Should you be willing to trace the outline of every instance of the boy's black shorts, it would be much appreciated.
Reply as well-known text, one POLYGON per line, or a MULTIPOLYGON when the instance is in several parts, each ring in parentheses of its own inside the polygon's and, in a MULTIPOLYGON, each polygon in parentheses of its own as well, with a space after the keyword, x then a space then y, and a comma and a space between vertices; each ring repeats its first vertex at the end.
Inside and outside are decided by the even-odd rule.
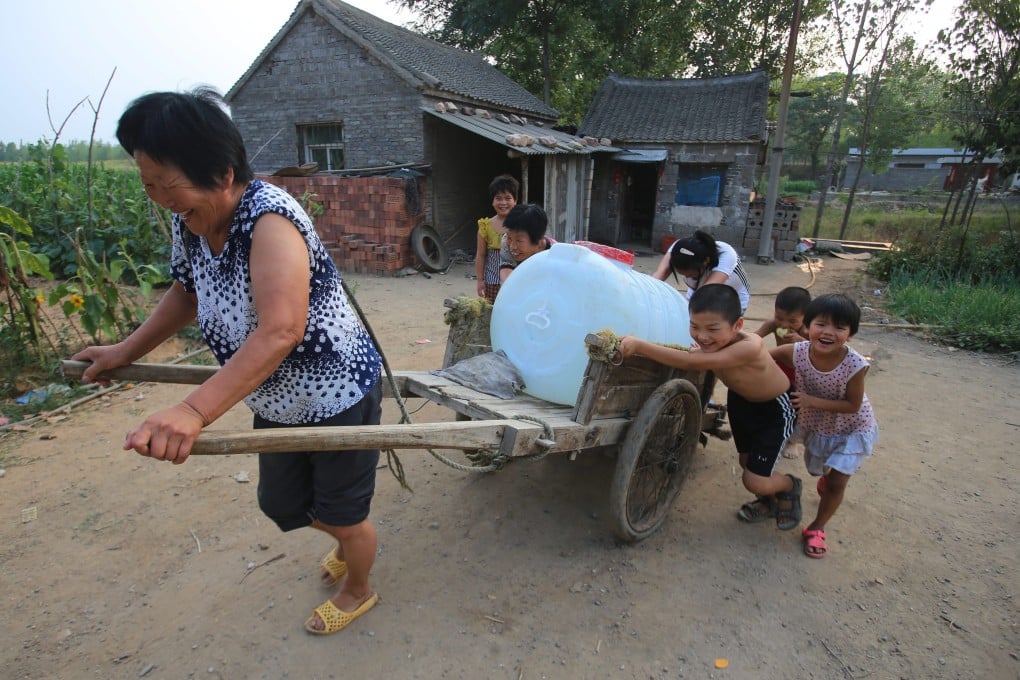
MULTIPOLYGON (((367 518, 374 493, 376 470, 379 459, 379 450, 269 453, 259 454, 258 500, 262 511, 284 531, 308 526, 315 518, 330 526, 354 526, 367 518)), ((368 425, 379 425, 381 417, 381 388, 378 383, 357 404, 327 420, 307 425, 282 425, 254 415, 254 428, 318 427, 368 425)))
POLYGON ((727 412, 735 444, 739 454, 748 454, 747 469, 754 474, 765 477, 771 476, 784 444, 792 432, 796 419, 796 413, 790 400, 789 391, 780 395, 774 399, 764 402, 752 402, 730 389, 727 398, 727 412))

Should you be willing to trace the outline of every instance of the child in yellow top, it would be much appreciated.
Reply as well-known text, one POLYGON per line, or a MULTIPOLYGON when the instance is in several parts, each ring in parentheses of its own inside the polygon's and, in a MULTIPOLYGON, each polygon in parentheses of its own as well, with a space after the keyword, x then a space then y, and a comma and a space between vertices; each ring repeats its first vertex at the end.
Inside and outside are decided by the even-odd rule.
POLYGON ((484 217, 478 220, 477 250, 475 264, 478 296, 483 297, 490 302, 494 302, 500 287, 500 250, 502 238, 506 231, 503 223, 507 215, 517 202, 519 183, 514 177, 505 174, 494 177, 489 186, 489 194, 495 214, 493 217, 484 217))

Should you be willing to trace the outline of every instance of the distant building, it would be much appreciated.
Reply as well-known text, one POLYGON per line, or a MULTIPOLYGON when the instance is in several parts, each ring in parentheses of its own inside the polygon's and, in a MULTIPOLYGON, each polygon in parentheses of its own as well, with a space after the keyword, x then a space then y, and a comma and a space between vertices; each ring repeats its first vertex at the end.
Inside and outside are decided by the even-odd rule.
MULTIPOLYGON (((950 148, 910 148, 894 150, 886 170, 874 175, 866 166, 862 171, 857 191, 909 191, 918 189, 939 190, 959 189, 964 181, 963 166, 973 162, 974 155, 950 148)), ((847 156, 846 168, 838 184, 841 190, 849 190, 861 162, 860 148, 850 148, 847 156)), ((983 159, 978 176, 993 179, 1001 163, 1001 158, 997 157, 983 159)), ((968 172, 967 177, 975 177, 974 173, 968 172)))
POLYGON ((579 134, 611 139, 623 152, 594 156, 595 174, 589 229, 590 238, 613 244, 644 245, 659 249, 664 242, 702 229, 739 248, 743 245, 749 205, 758 166, 763 162, 767 139, 766 124, 769 78, 763 71, 706 79, 643 79, 611 75, 603 81, 580 126, 579 134))
MULTIPOLYGON (((256 172, 268 175, 282 168, 317 162, 320 175, 283 181, 292 192, 326 193, 321 189, 344 175, 387 172, 401 167, 426 174, 419 198, 417 188, 409 187, 409 222, 398 226, 372 222, 376 210, 364 202, 355 186, 340 199, 326 201, 322 223, 334 223, 336 234, 324 239, 357 233, 359 251, 383 245, 404 248, 412 222, 427 221, 451 248, 475 249, 477 218, 493 214, 486 187, 494 176, 508 172, 522 182, 522 200, 543 204, 550 217, 550 233, 559 240, 586 239, 586 218, 592 154, 616 151, 614 147, 581 142, 575 136, 551 129, 560 114, 486 61, 481 54, 456 49, 389 23, 339 0, 304 0, 227 94, 233 117, 243 135, 256 172)), ((390 270, 403 263, 402 250, 390 270)))

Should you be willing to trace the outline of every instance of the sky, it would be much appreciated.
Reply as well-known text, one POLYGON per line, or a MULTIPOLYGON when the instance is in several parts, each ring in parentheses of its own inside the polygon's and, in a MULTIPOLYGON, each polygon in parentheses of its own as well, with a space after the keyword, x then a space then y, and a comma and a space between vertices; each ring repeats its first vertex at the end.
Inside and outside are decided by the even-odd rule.
MULTIPOLYGON (((4 27, 4 64, 0 69, 0 142, 31 143, 45 137, 50 141, 77 103, 87 97, 99 110, 96 138, 115 143, 116 120, 134 98, 150 91, 185 90, 198 85, 211 85, 224 94, 244 73, 297 7, 299 0, 1 0, 0 25, 4 27), (117 69, 101 107, 98 103, 113 70, 117 69)), ((350 4, 400 26, 411 21, 414 15, 385 0, 345 0, 350 4)), ((61 134, 61 140, 89 140, 95 115, 88 102, 72 114, 61 134)))
MULTIPOLYGON (((96 138, 114 143, 117 119, 132 99, 148 91, 187 90, 197 85, 211 85, 224 94, 239 79, 293 12, 299 0, 13 0, 0 1, 0 25, 4 26, 4 64, 0 72, 0 142, 31 143, 44 137, 51 141, 65 120, 61 140, 89 140, 94 118, 93 107, 99 107, 96 138), (100 98, 112 72, 114 77, 100 108, 100 98), (90 101, 75 111, 75 105, 87 97, 90 101)), ((928 19, 914 22, 920 42, 926 42, 951 22, 951 13, 959 0, 935 0, 928 19)), ((391 23, 402 25, 411 21, 414 15, 385 0, 345 0, 391 23)))

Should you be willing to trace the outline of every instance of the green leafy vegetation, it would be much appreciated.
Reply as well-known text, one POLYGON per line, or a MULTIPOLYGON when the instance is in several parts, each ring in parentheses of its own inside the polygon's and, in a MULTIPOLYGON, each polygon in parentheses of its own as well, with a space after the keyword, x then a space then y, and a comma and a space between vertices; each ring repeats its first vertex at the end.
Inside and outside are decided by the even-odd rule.
POLYGON ((993 280, 984 280, 974 284, 960 281, 933 272, 910 274, 904 271, 896 273, 890 281, 889 290, 892 296, 891 310, 912 322, 938 326, 937 334, 946 341, 965 349, 995 351, 1020 352, 1020 288, 1016 284, 1000 283, 993 280))
POLYGON ((996 230, 990 219, 985 229, 957 228, 943 232, 930 229, 915 229, 911 235, 905 231, 898 241, 899 249, 882 255, 872 262, 869 272, 889 282, 890 310, 912 322, 935 326, 937 335, 955 345, 968 349, 995 351, 1020 352, 1020 260, 1016 256, 1018 245, 1012 230, 996 230))
MULTIPOLYGON (((63 143, 67 161, 73 163, 100 162, 110 162, 124 167, 134 162, 119 145, 97 140, 90 147, 89 142, 77 140, 63 143)), ((0 162, 18 162, 31 161, 36 154, 40 145, 48 149, 48 145, 41 142, 33 144, 17 144, 0 141, 0 162)))
POLYGON ((34 230, 34 251, 48 258, 51 271, 60 279, 76 275, 78 265, 78 250, 75 243, 89 251, 99 262, 117 258, 125 241, 131 243, 131 256, 136 261, 157 264, 165 269, 169 254, 168 214, 149 203, 144 193, 136 170, 112 169, 100 164, 70 163, 63 145, 58 144, 51 148, 39 143, 31 147, 30 160, 20 163, 0 164, 0 204, 19 214, 34 230))
POLYGON ((811 193, 817 190, 818 186, 817 182, 810 180, 789 180, 784 177, 779 193, 782 196, 788 196, 809 197, 811 193))
POLYGON ((165 212, 151 207, 135 171, 109 169, 100 164, 69 163, 63 145, 31 145, 29 161, 0 164, 0 377, 0 395, 15 396, 34 384, 56 381, 58 361, 87 344, 112 342, 124 336, 144 320, 146 300, 154 287, 166 284, 170 242, 165 212))

